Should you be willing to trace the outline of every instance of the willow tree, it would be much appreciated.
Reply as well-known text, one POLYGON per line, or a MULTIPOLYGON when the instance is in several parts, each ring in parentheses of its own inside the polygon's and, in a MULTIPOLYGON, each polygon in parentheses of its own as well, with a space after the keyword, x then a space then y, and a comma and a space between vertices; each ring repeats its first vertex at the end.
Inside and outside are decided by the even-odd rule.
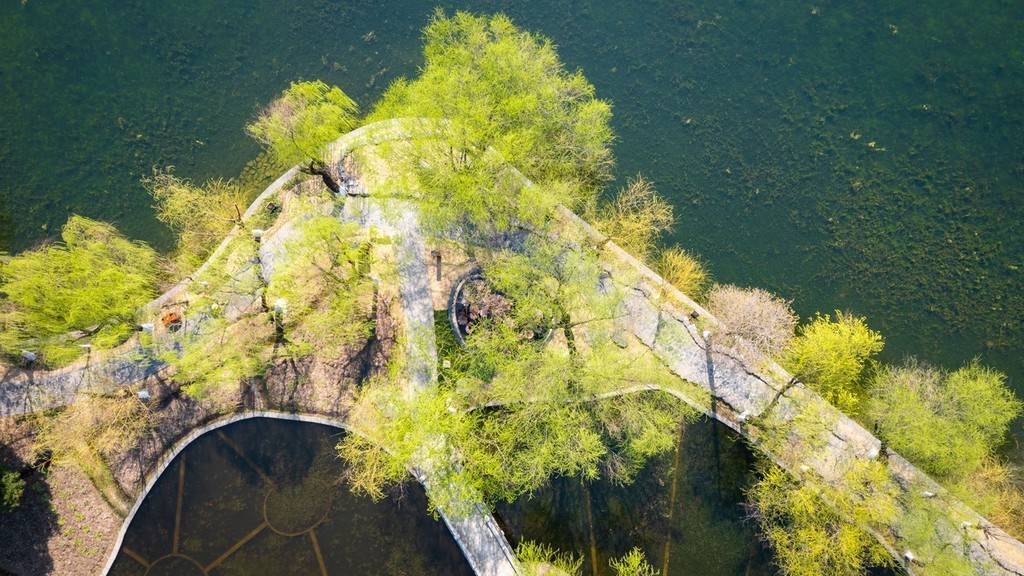
POLYGON ((594 88, 579 71, 568 71, 560 61, 552 43, 544 37, 518 29, 505 15, 481 16, 460 12, 450 17, 437 10, 424 32, 424 67, 414 80, 400 79, 392 83, 368 119, 423 118, 435 121, 442 134, 420 142, 405 166, 419 174, 427 216, 440 214, 442 220, 491 228, 494 223, 512 222, 522 209, 543 213, 538 201, 548 207, 559 202, 573 208, 593 201, 600 186, 609 180, 612 161, 609 103, 596 98, 594 88), (508 176, 506 162, 516 167, 539 186, 532 188, 502 180, 508 176))
POLYGON ((340 191, 340 185, 322 159, 324 146, 356 127, 358 120, 358 105, 339 88, 318 80, 292 83, 281 95, 262 110, 254 121, 246 127, 247 132, 265 147, 266 151, 279 163, 285 165, 301 164, 304 172, 320 176, 326 186, 336 193, 340 191))
POLYGON ((6 300, 2 305, 6 353, 17 353, 22 349, 41 352, 41 360, 49 365, 61 364, 81 354, 80 345, 88 343, 97 347, 111 347, 121 342, 131 333, 138 308, 154 296, 157 288, 158 266, 156 253, 145 244, 126 239, 111 225, 73 215, 62 228, 61 241, 19 254, 0 264, 0 293, 5 294, 6 300))
POLYGON ((211 180, 200 186, 175 176, 169 171, 156 173, 142 181, 154 199, 157 218, 169 226, 177 235, 175 258, 180 268, 188 272, 200 266, 240 219, 246 203, 245 193, 234 182, 217 179, 211 180))

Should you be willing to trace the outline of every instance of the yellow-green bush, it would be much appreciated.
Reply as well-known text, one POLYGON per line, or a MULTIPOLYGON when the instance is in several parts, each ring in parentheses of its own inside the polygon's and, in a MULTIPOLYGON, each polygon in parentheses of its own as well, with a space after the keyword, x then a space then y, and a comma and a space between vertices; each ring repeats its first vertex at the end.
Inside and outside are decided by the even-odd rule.
POLYGON ((863 318, 837 311, 833 317, 818 315, 808 324, 802 327, 783 355, 782 362, 787 369, 841 410, 849 414, 855 414, 866 394, 866 372, 870 362, 884 348, 882 335, 870 329, 863 318))

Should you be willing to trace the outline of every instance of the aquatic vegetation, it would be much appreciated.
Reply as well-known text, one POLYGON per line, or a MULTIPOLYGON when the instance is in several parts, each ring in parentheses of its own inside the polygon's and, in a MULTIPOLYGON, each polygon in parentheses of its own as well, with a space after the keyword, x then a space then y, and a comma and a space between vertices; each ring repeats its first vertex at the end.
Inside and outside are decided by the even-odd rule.
POLYGON ((838 408, 850 415, 856 414, 860 404, 867 394, 867 372, 876 355, 883 349, 883 336, 868 327, 864 318, 837 311, 833 317, 818 315, 810 323, 799 328, 798 335, 782 355, 782 365, 838 408))
POLYGON ((642 550, 638 548, 634 548, 620 558, 609 559, 609 565, 617 576, 659 576, 660 572, 654 568, 648 563, 642 550))
POLYGON ((81 344, 91 344, 98 348, 108 348, 119 344, 134 331, 134 322, 138 308, 155 295, 160 270, 155 252, 144 244, 125 239, 111 225, 72 215, 61 232, 62 241, 24 252, 0 263, 0 291, 7 296, 0 310, 0 344, 7 355, 18 355, 22 349, 39 351, 39 361, 52 367, 63 364, 83 354, 81 344))
POLYGON ((516 547, 515 552, 525 576, 580 576, 582 570, 583 558, 570 553, 560 552, 546 544, 525 540, 516 547))

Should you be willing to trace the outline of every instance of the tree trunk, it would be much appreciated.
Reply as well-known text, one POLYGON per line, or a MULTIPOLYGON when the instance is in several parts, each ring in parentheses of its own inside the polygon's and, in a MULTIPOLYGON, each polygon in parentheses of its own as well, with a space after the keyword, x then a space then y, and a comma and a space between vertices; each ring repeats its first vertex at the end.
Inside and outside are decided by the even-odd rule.
POLYGON ((340 185, 335 179, 323 162, 315 160, 310 160, 308 167, 304 168, 303 172, 312 175, 319 175, 326 186, 335 194, 340 193, 340 185))

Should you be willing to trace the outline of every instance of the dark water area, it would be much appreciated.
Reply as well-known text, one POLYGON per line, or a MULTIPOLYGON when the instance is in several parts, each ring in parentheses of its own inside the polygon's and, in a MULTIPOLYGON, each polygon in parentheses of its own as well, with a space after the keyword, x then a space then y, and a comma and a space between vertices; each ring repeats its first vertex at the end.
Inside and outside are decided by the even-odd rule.
POLYGON ((558 478, 539 492, 497 508, 496 516, 514 544, 524 540, 544 542, 583 558, 583 574, 590 576, 613 576, 608 560, 620 557, 634 547, 642 548, 650 564, 664 576, 755 576, 773 574, 769 554, 756 534, 756 525, 744 506, 744 491, 754 479, 752 454, 740 438, 721 424, 705 419, 683 428, 677 453, 670 452, 650 461, 631 484, 620 485, 604 480, 586 484, 577 479, 558 478))
MULTIPOLYGON (((1024 68, 1024 4, 1008 0, 899 2, 673 1, 639 2, 443 2, 443 7, 506 12, 521 25, 553 38, 568 66, 581 68, 614 107, 619 176, 644 172, 677 207, 678 225, 671 239, 701 254, 719 281, 766 287, 792 300, 803 317, 842 308, 864 315, 887 336, 886 360, 912 355, 952 368, 976 355, 1009 374, 1014 387, 1024 394, 1024 68)), ((147 2, 135 0, 25 0, 0 4, 0 249, 19 250, 55 233, 71 212, 114 221, 125 233, 167 249, 170 235, 155 219, 139 179, 155 166, 175 165, 179 174, 198 179, 234 176, 258 149, 243 133, 244 123, 291 80, 317 77, 341 86, 366 107, 399 75, 413 75, 421 60, 419 31, 434 6, 424 2, 231 1, 147 2)))
POLYGON ((163 473, 133 519, 110 574, 114 576, 144 575, 226 575, 349 574, 471 576, 472 572, 446 526, 428 514, 424 490, 413 481, 380 502, 353 495, 345 484, 338 481, 340 467, 334 448, 340 432, 324 425, 253 418, 202 435, 179 455, 163 473))

